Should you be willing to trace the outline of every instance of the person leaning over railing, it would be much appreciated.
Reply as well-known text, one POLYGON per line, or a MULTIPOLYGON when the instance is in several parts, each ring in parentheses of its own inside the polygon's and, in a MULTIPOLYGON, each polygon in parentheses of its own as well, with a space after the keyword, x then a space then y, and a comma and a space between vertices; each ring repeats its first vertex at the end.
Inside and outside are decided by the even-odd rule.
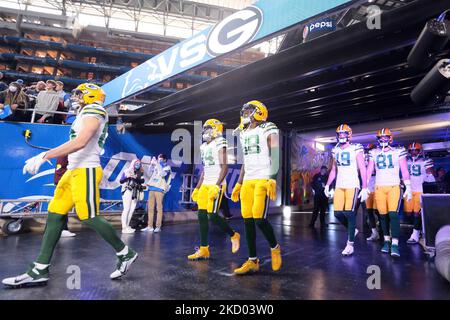
POLYGON ((46 80, 46 91, 40 91, 36 99, 36 103, 35 107, 37 118, 37 122, 42 123, 54 123, 54 113, 49 113, 46 111, 56 111, 58 107, 59 101, 59 93, 55 90, 57 83, 53 80, 46 80))
POLYGON ((6 90, 0 92, 0 109, 5 109, 8 105, 13 113, 3 120, 8 120, 23 121, 22 116, 23 116, 22 112, 17 112, 15 111, 17 108, 26 109, 28 106, 28 98, 26 94, 22 90, 22 88, 18 82, 12 82, 6 90))

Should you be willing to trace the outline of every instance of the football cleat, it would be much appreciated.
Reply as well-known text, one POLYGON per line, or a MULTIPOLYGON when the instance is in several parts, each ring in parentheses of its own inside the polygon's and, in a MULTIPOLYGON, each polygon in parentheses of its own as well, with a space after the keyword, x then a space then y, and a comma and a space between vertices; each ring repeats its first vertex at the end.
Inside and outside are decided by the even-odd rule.
POLYGON ((46 285, 49 278, 49 265, 44 265, 44 268, 39 268, 37 263, 33 262, 30 266, 29 270, 25 273, 21 275, 14 277, 6 278, 1 281, 6 286, 10 288, 15 288, 30 287, 35 286, 46 285))
POLYGON ((234 273, 238 275, 242 275, 250 273, 254 273, 259 271, 259 259, 253 259, 255 260, 248 259, 241 267, 234 270, 234 273))
POLYGON ((365 239, 368 241, 377 241, 381 238, 380 237, 378 233, 378 231, 374 231, 372 230, 371 236, 365 239))
POLYGON ((209 246, 201 246, 200 248, 196 248, 196 252, 195 253, 188 256, 188 260, 192 261, 207 260, 210 258, 209 246))
POLYGON ((271 254, 272 270, 274 271, 278 271, 281 267, 282 263, 281 252, 281 250, 279 243, 275 248, 271 248, 271 254))
POLYGON ((236 253, 239 249, 240 247, 240 234, 237 232, 236 231, 232 237, 231 236, 232 249, 232 253, 236 253))
POLYGON ((394 257, 400 257, 399 247, 398 245, 394 245, 394 243, 391 247, 391 256, 394 257))
POLYGON ((116 266, 116 270, 112 273, 111 272, 110 278, 114 280, 116 279, 120 279, 122 276, 126 274, 129 269, 131 265, 138 257, 138 256, 137 252, 136 252, 130 248, 128 248, 128 253, 120 255, 117 255, 118 259, 118 262, 116 266))
POLYGON ((347 242, 347 244, 345 248, 341 253, 343 256, 349 256, 353 254, 354 252, 354 247, 353 243, 349 242, 347 242))
POLYGON ((389 253, 391 245, 392 244, 388 241, 385 241, 383 247, 382 246, 381 252, 385 253, 389 253))
POLYGON ((419 243, 420 235, 420 231, 418 230, 413 229, 413 231, 410 237, 407 241, 408 244, 417 244, 419 243))
POLYGON ((74 237, 76 236, 76 234, 71 232, 67 230, 63 230, 61 234, 61 238, 65 238, 74 237))

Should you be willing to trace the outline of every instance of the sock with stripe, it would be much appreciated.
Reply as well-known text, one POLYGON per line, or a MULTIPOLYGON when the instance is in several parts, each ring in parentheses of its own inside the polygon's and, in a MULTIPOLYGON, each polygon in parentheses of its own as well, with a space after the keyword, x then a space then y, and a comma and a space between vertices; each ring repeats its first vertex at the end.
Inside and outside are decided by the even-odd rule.
POLYGON ((116 252, 120 252, 125 248, 125 244, 122 241, 117 235, 113 227, 102 217, 96 215, 96 217, 85 220, 82 222, 94 230, 107 242, 113 247, 116 252))
POLYGON ((348 222, 348 229, 347 227, 348 233, 348 241, 353 242, 354 242, 355 234, 356 220, 356 216, 354 211, 344 211, 343 213, 345 216, 348 222))
POLYGON ((397 212, 389 212, 390 225, 391 229, 391 234, 392 238, 399 238, 400 230, 400 224, 399 217, 397 212))
POLYGON ((198 217, 200 233, 200 242, 201 246, 208 246, 208 238, 209 224, 207 215, 208 215, 206 210, 202 209, 198 211, 198 217))
POLYGON ((39 255, 35 262, 46 265, 50 264, 51 259, 55 248, 60 237, 63 229, 66 217, 65 215, 57 214, 49 212, 46 225, 42 243, 39 255))
POLYGON ((234 231, 225 220, 225 219, 221 217, 216 213, 213 213, 209 215, 209 219, 216 225, 225 233, 229 235, 230 237, 234 235, 235 232, 234 231))
POLYGON ((244 225, 246 238, 248 247, 249 257, 252 258, 257 257, 256 248, 256 231, 255 220, 252 218, 244 218, 244 225))
POLYGON ((269 244, 271 248, 275 248, 277 246, 277 242, 274 233, 273 229, 270 223, 267 219, 254 219, 254 220, 256 224, 262 232, 269 243, 269 244))
POLYGON ((348 222, 343 211, 335 211, 334 214, 335 218, 346 228, 348 228, 348 222))
POLYGON ((380 222, 382 229, 383 234, 385 237, 390 235, 389 228, 388 215, 386 214, 380 214, 379 219, 380 217, 380 222))
POLYGON ((416 230, 420 230, 422 229, 422 225, 421 216, 420 212, 418 213, 414 213, 414 229, 416 230))

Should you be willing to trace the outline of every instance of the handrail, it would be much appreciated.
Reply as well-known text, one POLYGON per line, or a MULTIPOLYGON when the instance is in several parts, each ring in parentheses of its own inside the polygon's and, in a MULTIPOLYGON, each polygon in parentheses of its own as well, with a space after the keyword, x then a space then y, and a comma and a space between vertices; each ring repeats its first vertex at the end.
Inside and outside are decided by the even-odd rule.
MULTIPOLYGON (((15 110, 23 111, 28 112, 33 112, 32 116, 31 123, 34 123, 35 118, 36 114, 36 111, 38 112, 54 114, 71 115, 77 116, 76 115, 76 113, 63 111, 44 111, 34 109, 36 108, 30 109, 16 108, 15 110)), ((117 113, 119 114, 108 114, 108 117, 141 117, 147 115, 144 113, 138 113, 126 114, 120 113, 122 114, 117 113)))
MULTIPOLYGON (((46 215, 47 211, 42 211, 42 205, 51 201, 51 199, 47 198, 40 199, 0 199, 0 218, 5 217, 13 217, 20 218, 25 217, 46 215), (2 211, 6 203, 27 203, 19 208, 6 212, 2 211), (29 211, 24 211, 22 210, 29 208, 29 211), (35 212, 31 212, 34 208, 35 212)), ((102 209, 102 213, 119 213, 123 210, 108 210, 117 205, 122 204, 123 200, 114 200, 101 199, 100 202, 102 204, 111 204, 102 209)), ((75 212, 73 207, 69 214, 71 215, 75 212)))

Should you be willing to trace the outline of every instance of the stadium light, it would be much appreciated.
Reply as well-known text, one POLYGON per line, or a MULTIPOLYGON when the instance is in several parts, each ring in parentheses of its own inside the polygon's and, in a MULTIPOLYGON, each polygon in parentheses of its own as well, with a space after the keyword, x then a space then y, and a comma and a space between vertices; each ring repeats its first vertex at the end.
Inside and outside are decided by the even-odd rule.
POLYGON ((429 106, 444 101, 450 90, 450 59, 442 59, 436 64, 420 82, 413 90, 411 94, 411 98, 414 103, 419 106, 429 106))
POLYGON ((449 26, 450 28, 450 23, 445 20, 446 14, 449 10, 447 10, 436 19, 433 19, 427 22, 409 55, 407 59, 409 66, 422 70, 427 68, 434 62, 434 56, 442 51, 448 42, 450 35, 449 26))

